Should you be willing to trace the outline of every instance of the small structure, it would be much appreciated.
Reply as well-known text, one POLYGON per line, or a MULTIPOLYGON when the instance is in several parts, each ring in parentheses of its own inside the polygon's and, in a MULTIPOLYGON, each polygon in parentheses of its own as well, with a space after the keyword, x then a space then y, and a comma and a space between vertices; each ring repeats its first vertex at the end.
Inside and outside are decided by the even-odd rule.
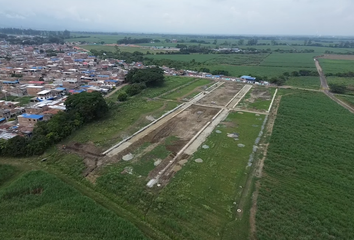
POLYGON ((27 114, 23 114, 19 116, 18 117, 18 121, 20 126, 22 127, 33 128, 37 122, 42 121, 44 116, 43 115, 27 114))
POLYGON ((241 80, 250 81, 254 82, 255 80, 256 82, 256 78, 254 77, 249 76, 245 75, 243 76, 241 76, 241 80))
POLYGON ((54 97, 51 91, 52 90, 44 90, 37 93, 37 98, 39 101, 52 100, 54 99, 54 97))

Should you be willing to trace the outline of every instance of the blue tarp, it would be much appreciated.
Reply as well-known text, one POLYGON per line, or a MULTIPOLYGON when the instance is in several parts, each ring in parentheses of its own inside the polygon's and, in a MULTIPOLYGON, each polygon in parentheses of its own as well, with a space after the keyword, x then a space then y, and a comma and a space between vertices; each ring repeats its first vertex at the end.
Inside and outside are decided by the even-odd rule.
POLYGON ((38 120, 43 119, 43 115, 28 114, 22 114, 21 116, 25 118, 33 119, 37 119, 38 120))
POLYGON ((244 75, 245 76, 241 76, 241 78, 246 80, 253 81, 257 79, 255 78, 250 76, 244 75))

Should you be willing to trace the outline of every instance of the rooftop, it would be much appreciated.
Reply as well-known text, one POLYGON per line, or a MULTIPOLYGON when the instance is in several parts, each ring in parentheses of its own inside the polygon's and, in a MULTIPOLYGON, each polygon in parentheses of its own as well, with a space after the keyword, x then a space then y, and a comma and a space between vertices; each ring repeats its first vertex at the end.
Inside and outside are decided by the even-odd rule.
POLYGON ((43 119, 43 115, 28 114, 23 114, 19 116, 22 117, 30 119, 39 119, 37 120, 42 119, 43 119))

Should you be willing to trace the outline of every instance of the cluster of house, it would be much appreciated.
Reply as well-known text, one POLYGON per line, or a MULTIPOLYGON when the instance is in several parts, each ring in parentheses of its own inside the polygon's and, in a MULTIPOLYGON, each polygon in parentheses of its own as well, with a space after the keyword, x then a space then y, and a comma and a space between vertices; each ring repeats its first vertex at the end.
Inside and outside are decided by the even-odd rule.
POLYGON ((68 94, 75 94, 83 92, 90 92, 97 91, 103 93, 107 93, 119 85, 123 83, 125 76, 131 68, 146 68, 143 64, 138 62, 136 63, 128 64, 123 61, 111 59, 103 60, 99 60, 94 56, 90 56, 87 52, 73 46, 68 45, 46 44, 38 46, 30 46, 26 47, 18 45, 8 45, 4 42, 0 42, 0 99, 5 99, 0 101, 0 138, 7 139, 20 135, 31 133, 36 122, 49 119, 59 111, 65 110, 64 102, 68 94), (6 101, 15 97, 30 97, 30 103, 25 107, 21 107, 19 102, 6 101))
MULTIPOLYGON (((0 101, 0 139, 10 139, 17 135, 26 135, 31 133, 35 125, 39 121, 46 121, 59 112, 65 110, 65 101, 68 94, 75 94, 83 92, 91 92, 95 91, 103 93, 107 93, 119 85, 123 83, 125 76, 130 69, 136 68, 140 69, 147 68, 140 62, 128 64, 123 60, 109 59, 103 60, 99 60, 94 56, 90 56, 87 50, 82 49, 73 45, 44 44, 39 46, 32 46, 10 45, 0 41, 0 99, 5 99, 0 101), (18 102, 6 101, 11 97, 26 97, 30 97, 30 103, 24 107, 18 102)), ((267 86, 267 82, 259 81, 249 76, 244 76, 237 78, 187 70, 177 70, 164 66, 162 68, 166 75, 180 75, 218 80, 233 81, 258 84, 267 86)))

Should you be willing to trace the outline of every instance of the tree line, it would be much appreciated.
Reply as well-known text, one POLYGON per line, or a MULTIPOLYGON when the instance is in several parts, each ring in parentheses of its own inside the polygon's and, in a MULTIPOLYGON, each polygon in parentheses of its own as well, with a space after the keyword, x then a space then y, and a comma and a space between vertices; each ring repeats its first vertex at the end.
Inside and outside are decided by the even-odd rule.
POLYGON ((15 157, 22 157, 43 154, 46 149, 54 144, 58 143, 70 135, 76 130, 86 124, 102 117, 108 112, 108 107, 102 95, 98 92, 88 93, 84 92, 79 94, 70 95, 65 102, 66 108, 66 112, 60 112, 52 117, 49 121, 41 121, 36 124, 30 137, 17 136, 6 141, 1 139, 0 143, 0 155, 15 157))

